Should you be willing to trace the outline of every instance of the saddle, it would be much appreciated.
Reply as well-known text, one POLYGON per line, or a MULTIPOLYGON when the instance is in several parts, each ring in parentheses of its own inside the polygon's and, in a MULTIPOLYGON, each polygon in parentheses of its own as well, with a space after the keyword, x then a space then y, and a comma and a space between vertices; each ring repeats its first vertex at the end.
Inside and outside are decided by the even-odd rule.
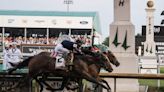
POLYGON ((74 65, 73 64, 74 54, 72 53, 67 54, 69 55, 58 55, 54 57, 51 55, 52 59, 53 57, 52 62, 56 63, 55 64, 55 68, 57 69, 61 69, 64 70, 62 69, 66 70, 68 69, 69 71, 70 69, 70 67, 74 65))
POLYGON ((70 53, 66 55, 67 54, 63 55, 64 60, 65 58, 66 64, 65 62, 66 68, 70 71, 71 71, 74 65, 73 61, 74 59, 74 54, 75 53, 71 52, 70 53))

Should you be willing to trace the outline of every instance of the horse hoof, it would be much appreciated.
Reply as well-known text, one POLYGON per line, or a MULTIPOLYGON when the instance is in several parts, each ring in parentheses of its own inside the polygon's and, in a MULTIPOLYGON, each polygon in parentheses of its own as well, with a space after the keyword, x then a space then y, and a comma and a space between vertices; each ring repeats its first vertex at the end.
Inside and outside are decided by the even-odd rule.
POLYGON ((112 92, 110 88, 108 91, 108 92, 112 92))

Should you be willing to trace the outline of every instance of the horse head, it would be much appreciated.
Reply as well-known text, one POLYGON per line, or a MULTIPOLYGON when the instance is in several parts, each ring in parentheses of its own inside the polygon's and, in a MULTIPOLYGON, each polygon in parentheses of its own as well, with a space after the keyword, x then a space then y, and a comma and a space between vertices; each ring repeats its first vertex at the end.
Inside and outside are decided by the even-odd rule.
POLYGON ((109 51, 103 53, 106 54, 106 55, 112 64, 118 67, 120 64, 115 56, 112 52, 108 50, 109 51))
POLYGON ((98 52, 97 51, 97 55, 96 58, 100 59, 95 62, 99 62, 98 63, 100 66, 101 67, 105 69, 106 71, 111 72, 113 71, 113 69, 107 56, 102 53, 98 52))

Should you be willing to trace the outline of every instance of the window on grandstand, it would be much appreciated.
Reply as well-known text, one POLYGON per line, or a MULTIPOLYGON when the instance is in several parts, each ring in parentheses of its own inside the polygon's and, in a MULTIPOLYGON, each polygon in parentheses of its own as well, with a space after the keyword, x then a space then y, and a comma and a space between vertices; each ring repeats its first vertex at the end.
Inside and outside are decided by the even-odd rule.
POLYGON ((58 37, 60 33, 61 34, 65 34, 68 35, 69 33, 69 29, 62 29, 50 28, 49 31, 49 37, 58 37))
POLYGON ((71 31, 71 35, 87 35, 85 34, 90 35, 91 35, 91 29, 72 29, 71 31))
POLYGON ((27 28, 27 38, 32 37, 41 38, 46 37, 47 31, 47 29, 45 28, 27 28))
POLYGON ((6 28, 5 29, 5 35, 4 33, 5 37, 7 36, 8 37, 17 37, 21 36, 24 37, 24 28, 12 28, 8 27, 6 28))

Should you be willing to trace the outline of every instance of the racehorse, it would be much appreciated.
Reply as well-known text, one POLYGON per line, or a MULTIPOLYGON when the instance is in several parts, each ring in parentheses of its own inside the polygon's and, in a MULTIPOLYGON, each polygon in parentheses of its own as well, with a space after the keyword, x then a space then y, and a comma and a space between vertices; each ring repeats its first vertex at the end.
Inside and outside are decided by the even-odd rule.
MULTIPOLYGON (((99 77, 99 75, 101 67, 99 65, 93 64, 94 65, 90 65, 88 68, 92 76, 93 77, 100 81, 104 83, 109 87, 108 83, 103 79, 99 77)), ((110 50, 106 50, 105 52, 101 52, 106 55, 111 63, 117 67, 120 65, 120 64, 115 56, 110 50)), ((94 53, 90 51, 90 48, 87 49, 83 48, 82 50, 85 54, 89 54, 93 55, 94 53)), ((97 88, 98 84, 97 86, 94 88, 97 88)))
POLYGON ((107 50, 107 51, 102 53, 106 54, 111 63, 117 67, 120 65, 120 64, 117 59, 115 55, 109 50, 107 50))
MULTIPOLYGON (((111 63, 117 67, 120 65, 120 64, 115 56, 111 51, 107 50, 106 52, 103 52, 108 58, 111 63)), ((92 70, 90 71, 94 74, 90 74, 93 75, 96 77, 94 78, 98 78, 96 79, 104 83, 109 87, 108 83, 103 79, 98 76, 95 75, 97 74, 98 75, 100 71, 100 67, 99 69, 95 64, 94 67, 88 67, 92 70), (93 68, 96 67, 98 68, 93 68), (95 70, 96 69, 98 70, 95 70)), ((97 88, 96 86, 95 88, 97 88)), ((98 85, 97 84, 97 86, 98 86, 98 85)))
MULTIPOLYGON (((89 70, 88 66, 94 64, 100 65, 100 66, 105 68, 105 69, 110 72, 114 69, 112 69, 110 64, 106 58, 105 59, 103 54, 99 54, 98 56, 94 57, 90 55, 74 55, 74 61, 73 59, 74 65, 73 70, 71 72, 61 71, 55 69, 55 64, 53 60, 50 56, 49 53, 45 52, 43 54, 43 52, 35 56, 31 57, 24 61, 28 61, 26 63, 24 62, 20 63, 17 67, 10 71, 10 72, 17 69, 18 68, 22 68, 24 66, 28 65, 29 71, 29 77, 33 78, 34 79, 38 82, 41 87, 40 91, 44 90, 43 89, 43 86, 37 78, 38 75, 41 74, 48 72, 52 73, 57 76, 62 76, 66 78, 70 77, 82 79, 86 79, 87 80, 95 83, 102 86, 104 88, 108 90, 108 92, 109 92, 110 89, 107 85, 107 87, 101 83, 102 82, 98 80, 93 77, 89 71, 89 70)), ((46 84, 43 80, 42 82, 46 84)), ((64 83, 63 84, 65 87, 64 83)))

